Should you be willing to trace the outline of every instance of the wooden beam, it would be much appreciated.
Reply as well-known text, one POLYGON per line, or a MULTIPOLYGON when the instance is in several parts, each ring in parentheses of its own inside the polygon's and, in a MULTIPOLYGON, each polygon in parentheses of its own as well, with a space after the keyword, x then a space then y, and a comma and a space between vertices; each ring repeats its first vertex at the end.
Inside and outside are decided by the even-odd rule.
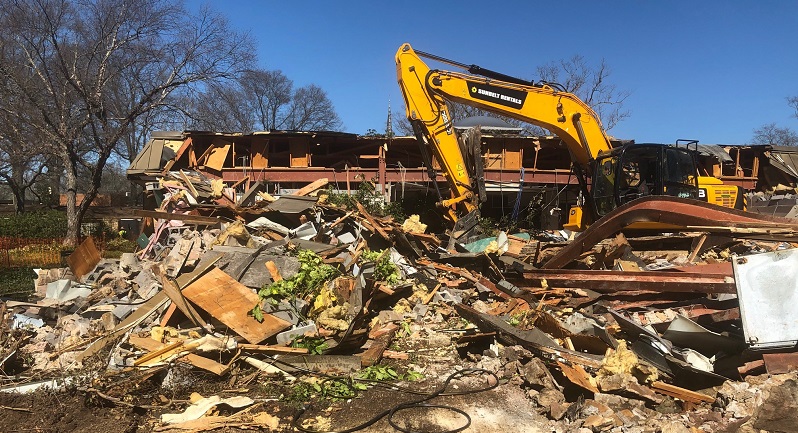
POLYGON ((687 402, 698 404, 702 402, 713 403, 715 398, 707 395, 669 384, 660 381, 656 381, 650 384, 650 387, 659 393, 680 399, 687 402))
POLYGON ((328 178, 321 178, 309 184, 290 195, 295 196, 305 196, 327 185, 329 182, 328 178))

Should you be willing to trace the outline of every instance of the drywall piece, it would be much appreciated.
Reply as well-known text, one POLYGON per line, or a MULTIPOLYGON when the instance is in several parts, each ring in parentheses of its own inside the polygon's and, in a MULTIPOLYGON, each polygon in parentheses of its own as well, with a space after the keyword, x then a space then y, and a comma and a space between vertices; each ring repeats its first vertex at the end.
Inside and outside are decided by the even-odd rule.
POLYGON ((88 237, 67 259, 67 262, 72 272, 78 281, 82 280, 83 276, 91 272, 100 261, 101 258, 92 237, 88 237))
POLYGON ((290 234, 294 237, 305 240, 310 240, 315 237, 318 233, 312 222, 309 221, 292 230, 291 229, 290 234))
POLYGON ((66 302, 81 297, 87 297, 91 292, 90 288, 79 286, 72 286, 70 280, 64 279, 52 282, 47 285, 46 298, 55 300, 59 302, 66 302))
POLYGON ((296 337, 306 335, 309 333, 313 335, 317 334, 318 330, 314 322, 313 321, 309 321, 302 325, 276 335, 276 337, 278 344, 286 344, 292 341, 296 337))
POLYGON ((260 217, 247 224, 246 226, 253 229, 259 229, 261 228, 271 230, 281 234, 285 236, 289 234, 290 230, 286 227, 280 224, 274 222, 265 217, 260 217))
POLYGON ((15 329, 24 328, 40 328, 45 325, 43 319, 28 316, 23 314, 14 314, 12 323, 11 328, 15 329))
POLYGON ((265 313, 263 322, 259 322, 249 313, 259 302, 258 295, 218 268, 213 268, 204 275, 183 289, 182 293, 188 299, 251 343, 256 344, 270 337, 291 326, 288 322, 265 313))
POLYGON ((794 347, 798 341, 798 285, 798 249, 789 249, 774 252, 734 257, 732 261, 745 339, 752 349, 764 349, 780 347, 794 347))
POLYGON ((309 197, 289 195, 283 195, 274 202, 268 205, 268 210, 278 212, 285 214, 298 214, 306 211, 312 208, 319 198, 314 197, 309 197))

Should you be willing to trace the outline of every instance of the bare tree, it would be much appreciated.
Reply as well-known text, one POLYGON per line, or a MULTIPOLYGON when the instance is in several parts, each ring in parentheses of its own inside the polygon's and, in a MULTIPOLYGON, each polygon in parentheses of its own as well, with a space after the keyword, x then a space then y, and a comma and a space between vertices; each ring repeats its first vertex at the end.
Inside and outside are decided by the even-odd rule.
POLYGON ((752 140, 753 144, 760 144, 782 146, 798 146, 798 134, 789 128, 785 128, 777 127, 775 123, 770 123, 753 130, 754 136, 752 140))
POLYGON ((286 118, 285 109, 292 101, 293 82, 284 75, 282 71, 278 70, 273 71, 258 69, 245 72, 241 80, 241 87, 250 100, 250 107, 254 112, 260 127, 264 130, 284 129, 286 118))
POLYGON ((223 83, 212 83, 202 92, 196 95, 191 101, 187 101, 187 109, 193 120, 189 126, 194 129, 222 132, 249 132, 256 129, 256 117, 249 104, 249 97, 237 82, 225 82, 223 83))
POLYGON ((0 47, 3 51, 0 64, 0 79, 7 80, 14 95, 25 100, 32 109, 24 113, 16 113, 16 122, 28 125, 42 136, 63 165, 67 196, 68 244, 78 241, 80 224, 89 205, 98 193, 104 168, 113 151, 135 126, 137 119, 164 106, 170 94, 182 88, 219 79, 232 78, 240 68, 249 66, 252 51, 250 39, 231 30, 223 17, 203 7, 197 16, 189 16, 179 3, 167 0, 7 0, 0 10, 0 47), (77 178, 82 166, 91 182, 81 203, 77 203, 77 178), (121 89, 126 89, 128 98, 120 98, 121 89))
POLYGON ((3 123, 0 128, 0 155, 0 183, 9 187, 14 199, 15 213, 24 213, 27 193, 37 181, 47 170, 45 157, 41 150, 41 146, 36 141, 35 137, 20 130, 19 125, 3 123))
POLYGON ((334 130, 341 127, 342 123, 325 91, 318 86, 313 84, 296 89, 292 88, 294 83, 278 70, 255 69, 244 72, 237 82, 206 86, 205 90, 196 96, 187 105, 193 107, 186 112, 193 120, 191 124, 194 128, 218 131, 231 131, 244 132, 256 130, 334 130))
POLYGON ((576 55, 567 60, 561 60, 538 67, 537 70, 540 81, 558 83, 564 90, 577 96, 597 113, 605 129, 610 130, 623 120, 630 116, 630 111, 623 109, 626 99, 630 96, 630 92, 619 90, 616 85, 609 82, 611 71, 603 58, 596 67, 590 67, 581 55, 576 55))
POLYGON ((787 97, 788 105, 794 109, 795 111, 793 115, 798 118, 798 96, 794 96, 790 97, 787 97))
POLYGON ((334 130, 342 126, 342 122, 335 111, 332 103, 323 89, 316 85, 312 84, 298 89, 293 93, 291 104, 288 108, 288 115, 286 121, 286 125, 288 130, 304 130, 308 131, 315 130, 334 130))

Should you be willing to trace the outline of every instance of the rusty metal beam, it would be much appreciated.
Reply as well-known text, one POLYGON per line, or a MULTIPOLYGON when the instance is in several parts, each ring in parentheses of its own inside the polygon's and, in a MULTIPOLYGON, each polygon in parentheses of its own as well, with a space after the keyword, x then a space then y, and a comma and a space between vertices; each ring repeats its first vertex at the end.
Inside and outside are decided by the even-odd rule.
POLYGON ((798 223, 794 220, 744 212, 739 210, 726 208, 695 200, 664 196, 650 196, 635 200, 615 209, 597 221, 542 266, 548 269, 560 269, 601 241, 637 222, 650 222, 670 225, 676 230, 680 230, 732 233, 736 236, 743 237, 786 239, 795 239, 798 235, 798 223))
MULTIPOLYGON (((259 180, 277 182, 311 182, 322 177, 327 177, 331 179, 346 179, 346 170, 322 167, 286 168, 275 167, 263 169, 237 168, 224 168, 222 172, 222 179, 227 182, 235 182, 243 179, 248 176, 254 181, 259 180)), ((552 184, 556 185, 577 184, 576 178, 569 175, 568 171, 558 170, 537 170, 527 169, 524 184, 529 185, 552 184)), ((426 170, 419 168, 407 168, 404 172, 392 167, 388 167, 385 172, 386 182, 391 183, 411 182, 416 183, 424 183, 428 181, 426 170)), ((508 179, 517 179, 518 174, 516 170, 511 171, 485 170, 485 181, 508 183, 508 179)), ((364 179, 373 179, 379 175, 379 168, 370 168, 354 167, 349 170, 350 178, 359 175, 364 179)), ((445 178, 441 175, 436 179, 440 182, 445 182, 445 178)))
POLYGON ((736 293, 736 287, 733 277, 727 275, 680 272, 656 271, 643 272, 621 271, 543 269, 524 272, 523 280, 508 279, 514 284, 520 287, 528 286, 531 281, 545 279, 549 287, 564 287, 588 289, 602 293, 611 293, 627 291, 687 292, 696 293, 736 293))

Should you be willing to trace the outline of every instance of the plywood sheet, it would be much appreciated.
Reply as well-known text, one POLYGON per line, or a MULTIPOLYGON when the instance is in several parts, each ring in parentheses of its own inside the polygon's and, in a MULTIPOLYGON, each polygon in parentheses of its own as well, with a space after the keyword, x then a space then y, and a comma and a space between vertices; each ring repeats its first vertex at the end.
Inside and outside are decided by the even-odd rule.
POLYGON ((92 271, 99 262, 101 258, 92 237, 88 237, 67 259, 67 262, 73 274, 80 281, 82 277, 92 271))
POLYGON ((251 343, 256 344, 270 337, 291 326, 288 322, 265 313, 263 322, 258 322, 249 313, 259 300, 257 294, 228 275, 218 268, 214 268, 182 290, 183 295, 192 302, 251 343))
POLYGON ((290 143, 290 167, 308 167, 309 165, 308 145, 307 141, 292 140, 290 143))
POLYGON ((231 144, 226 144, 221 146, 217 146, 211 149, 208 153, 207 159, 205 165, 207 167, 219 171, 223 168, 226 159, 231 147, 231 144))
POLYGON ((268 140, 254 140, 251 146, 252 168, 255 169, 268 167, 268 140))

